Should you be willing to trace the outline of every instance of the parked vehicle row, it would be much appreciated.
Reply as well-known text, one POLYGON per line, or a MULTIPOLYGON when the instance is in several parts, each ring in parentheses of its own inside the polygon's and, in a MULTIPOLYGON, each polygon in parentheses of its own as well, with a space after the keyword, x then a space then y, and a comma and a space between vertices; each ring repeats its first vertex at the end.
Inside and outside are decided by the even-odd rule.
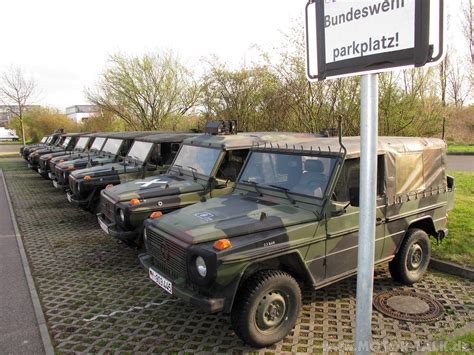
MULTIPOLYGON (((301 291, 303 287, 318 289, 355 274, 357 270, 360 146, 360 137, 328 137, 323 135, 271 132, 237 133, 235 121, 211 122, 204 134, 151 132, 77 135, 77 145, 61 157, 51 153, 49 173, 55 187, 66 190, 70 202, 97 214, 98 224, 105 233, 129 246, 140 248, 139 259, 151 279, 165 291, 189 302, 204 311, 230 314, 234 331, 244 342, 256 347, 264 347, 279 341, 291 331, 295 324, 301 308, 301 291)), ((446 174, 446 145, 442 140, 430 138, 380 137, 378 141, 378 166, 376 211, 375 264, 388 263, 391 275, 397 281, 410 285, 420 280, 427 270, 431 253, 430 237, 439 241, 447 236, 447 212, 453 208, 454 179, 446 174)), ((44 142, 51 152, 64 142, 63 136, 53 142, 44 142)))

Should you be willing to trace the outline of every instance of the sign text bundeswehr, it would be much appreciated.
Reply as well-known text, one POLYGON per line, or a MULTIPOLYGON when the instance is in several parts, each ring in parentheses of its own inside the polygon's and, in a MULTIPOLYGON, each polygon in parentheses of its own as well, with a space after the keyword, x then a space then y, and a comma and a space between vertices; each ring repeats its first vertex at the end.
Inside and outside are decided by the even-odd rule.
POLYGON ((306 8, 306 26, 308 78, 320 80, 331 77, 366 73, 374 71, 381 71, 396 67, 417 66, 435 63, 442 59, 443 49, 442 37, 443 25, 443 0, 310 0, 306 8))

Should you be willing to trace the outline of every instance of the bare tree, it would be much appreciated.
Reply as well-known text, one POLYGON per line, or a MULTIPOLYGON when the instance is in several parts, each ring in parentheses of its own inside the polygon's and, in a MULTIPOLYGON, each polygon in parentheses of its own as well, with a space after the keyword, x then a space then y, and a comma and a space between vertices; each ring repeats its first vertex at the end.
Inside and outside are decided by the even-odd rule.
POLYGON ((35 93, 36 89, 36 82, 31 78, 27 78, 19 67, 12 67, 3 73, 0 79, 0 99, 4 105, 8 106, 13 117, 18 117, 22 136, 23 144, 25 144, 25 128, 23 122, 25 108, 35 93))
POLYGON ((191 73, 170 51, 162 54, 151 54, 140 57, 131 57, 120 54, 110 56, 110 67, 103 72, 96 87, 85 91, 86 95, 90 102, 98 106, 102 109, 118 116, 129 126, 134 129, 158 129, 166 120, 184 115, 196 105, 200 90, 191 73))

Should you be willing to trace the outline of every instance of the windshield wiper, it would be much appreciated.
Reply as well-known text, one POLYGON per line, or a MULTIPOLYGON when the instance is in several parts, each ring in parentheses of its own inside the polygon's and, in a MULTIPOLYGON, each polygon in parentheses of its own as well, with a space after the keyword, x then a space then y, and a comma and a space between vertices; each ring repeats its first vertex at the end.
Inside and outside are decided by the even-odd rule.
POLYGON ((279 190, 283 191, 288 199, 292 204, 295 204, 295 200, 289 195, 289 191, 290 191, 288 188, 273 184, 266 184, 266 185, 279 190))
POLYGON ((263 194, 259 188, 258 189, 258 185, 257 182, 248 180, 241 180, 241 182, 247 183, 253 185, 255 189, 260 196, 263 196, 263 194))
POLYGON ((175 164, 172 166, 176 166, 178 169, 179 175, 182 176, 183 176, 183 174, 181 170, 182 166, 178 164, 175 164))
POLYGON ((188 167, 192 172, 193 177, 194 181, 197 181, 197 177, 196 177, 195 173, 197 170, 197 169, 191 166, 188 166, 188 167))

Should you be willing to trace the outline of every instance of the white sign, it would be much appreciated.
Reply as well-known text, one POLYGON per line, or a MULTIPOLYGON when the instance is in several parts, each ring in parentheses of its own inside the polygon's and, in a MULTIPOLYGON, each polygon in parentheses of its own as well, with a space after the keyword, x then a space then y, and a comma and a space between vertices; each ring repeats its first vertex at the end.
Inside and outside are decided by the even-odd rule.
POLYGON ((391 70, 396 67, 416 67, 436 64, 442 59, 444 52, 443 34, 444 28, 444 0, 309 0, 306 9, 306 29, 307 73, 310 80, 323 80, 327 78, 391 70))
POLYGON ((377 54, 412 48, 414 47, 415 2, 410 0, 374 1, 337 0, 333 2, 326 2, 324 9, 324 23, 326 39, 326 63, 377 54))

